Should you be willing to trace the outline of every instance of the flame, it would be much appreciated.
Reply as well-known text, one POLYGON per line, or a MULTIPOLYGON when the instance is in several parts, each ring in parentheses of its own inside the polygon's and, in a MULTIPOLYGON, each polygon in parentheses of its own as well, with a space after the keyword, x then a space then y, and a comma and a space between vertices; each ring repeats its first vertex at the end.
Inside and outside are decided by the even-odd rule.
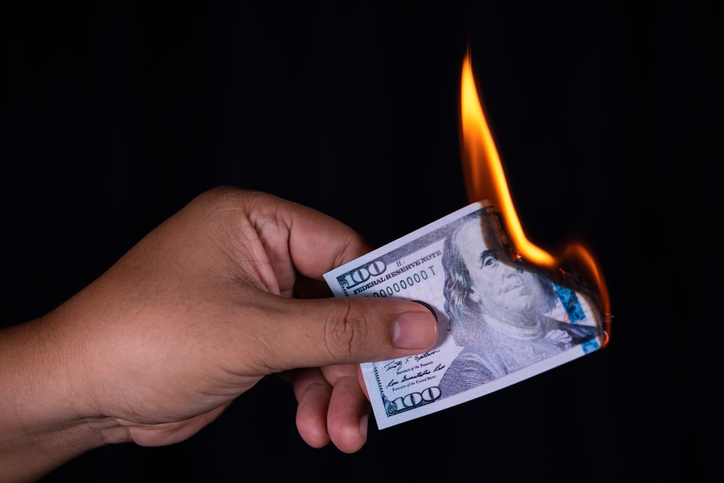
MULTIPOLYGON (((561 266, 570 267, 580 274, 585 280, 594 282, 600 296, 604 321, 605 346, 608 342, 610 331, 610 302, 605 281, 599 265, 595 259, 582 243, 571 243, 562 254, 556 257, 530 242, 524 232, 512 201, 501 161, 489 127, 483 112, 482 104, 478 95, 472 71, 470 51, 468 51, 463 64, 461 86, 461 142, 463 166, 468 197, 470 202, 488 199, 501 214, 501 221, 511 243, 526 261, 552 272, 561 266)), ((564 279, 572 275, 561 268, 560 273, 564 279)))

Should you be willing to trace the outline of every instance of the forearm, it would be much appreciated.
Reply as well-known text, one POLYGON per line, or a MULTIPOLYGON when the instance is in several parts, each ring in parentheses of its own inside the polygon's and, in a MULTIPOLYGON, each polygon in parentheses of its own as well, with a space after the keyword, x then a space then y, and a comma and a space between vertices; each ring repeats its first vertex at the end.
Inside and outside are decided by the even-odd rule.
POLYGON ((79 384, 77 358, 62 327, 56 327, 55 319, 51 316, 0 331, 0 469, 0 481, 34 481, 61 464, 95 447, 102 445, 117 425, 112 419, 93 416, 84 403, 83 384, 79 384))

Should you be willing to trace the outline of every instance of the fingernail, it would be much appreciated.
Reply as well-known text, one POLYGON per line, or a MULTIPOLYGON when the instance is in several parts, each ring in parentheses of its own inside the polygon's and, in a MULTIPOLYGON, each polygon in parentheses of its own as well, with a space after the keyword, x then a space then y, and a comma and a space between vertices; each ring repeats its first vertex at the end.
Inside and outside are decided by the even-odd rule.
POLYGON ((393 345, 399 349, 423 349, 432 345, 437 339, 438 328, 437 323, 433 315, 428 312, 406 312, 398 315, 395 319, 393 334, 393 345))
POLYGON ((362 416, 361 420, 360 421, 360 434, 364 439, 366 443, 367 440, 369 415, 365 414, 367 415, 362 416))

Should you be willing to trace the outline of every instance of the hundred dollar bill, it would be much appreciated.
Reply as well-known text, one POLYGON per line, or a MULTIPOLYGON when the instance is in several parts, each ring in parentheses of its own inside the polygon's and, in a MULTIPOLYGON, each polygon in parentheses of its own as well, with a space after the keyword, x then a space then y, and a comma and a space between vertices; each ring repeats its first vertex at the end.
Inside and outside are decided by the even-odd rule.
POLYGON ((382 429, 474 399, 538 374, 598 349, 603 343, 602 318, 593 297, 583 290, 558 284, 547 274, 524 264, 514 254, 491 204, 486 201, 470 205, 326 274, 325 279, 336 297, 398 297, 423 303, 434 312, 439 324, 439 339, 433 348, 421 354, 398 359, 362 364, 362 370, 378 426, 382 429))

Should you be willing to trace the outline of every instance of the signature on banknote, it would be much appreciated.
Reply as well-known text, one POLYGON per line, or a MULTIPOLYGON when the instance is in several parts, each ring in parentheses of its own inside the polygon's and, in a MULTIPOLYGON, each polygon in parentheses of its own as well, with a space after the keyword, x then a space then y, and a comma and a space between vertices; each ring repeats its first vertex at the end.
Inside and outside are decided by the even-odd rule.
POLYGON ((400 359, 363 364, 362 370, 379 427, 384 428, 450 407, 497 390, 579 357, 600 347, 602 340, 601 318, 588 294, 555 283, 547 274, 533 269, 514 256, 491 205, 480 203, 469 206, 326 274, 325 278, 336 296, 400 297, 421 302, 434 311, 440 325, 439 338, 433 349, 421 354, 400 359))

